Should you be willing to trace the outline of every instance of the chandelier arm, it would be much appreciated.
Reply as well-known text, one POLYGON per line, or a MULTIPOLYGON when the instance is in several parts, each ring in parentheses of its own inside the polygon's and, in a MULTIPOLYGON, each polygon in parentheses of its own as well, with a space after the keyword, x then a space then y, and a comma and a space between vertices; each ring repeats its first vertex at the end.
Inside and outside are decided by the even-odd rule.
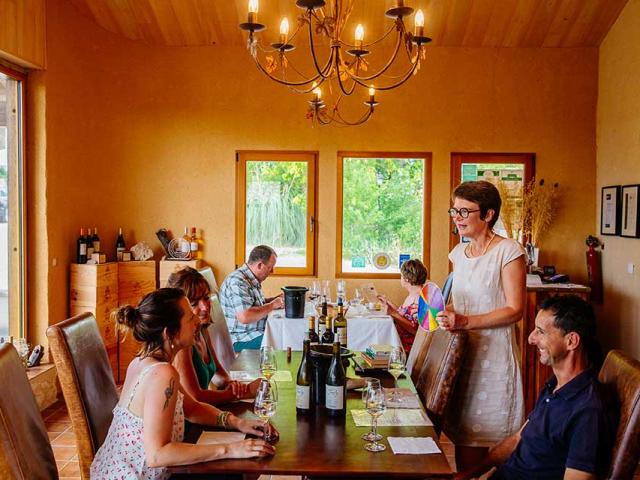
MULTIPOLYGON (((382 41, 388 37, 393 31, 397 29, 395 22, 381 37, 374 41, 370 43, 361 45, 363 49, 374 46, 382 41)), ((341 46, 345 47, 354 48, 361 48, 358 46, 340 40, 341 46)), ((404 25, 401 30, 404 32, 404 25)))
MULTIPOLYGON (((391 90, 400 86, 406 82, 412 75, 416 69, 420 62, 417 60, 412 65, 408 71, 402 76, 398 82, 389 85, 383 86, 376 86, 376 91, 384 91, 391 90)), ((357 83, 363 87, 367 88, 369 85, 363 81, 351 75, 349 76, 357 83)))
POLYGON ((261 71, 268 77, 272 80, 283 85, 291 87, 302 86, 306 85, 315 81, 319 78, 321 78, 321 75, 317 75, 310 79, 306 79, 302 81, 296 82, 289 81, 281 79, 270 74, 259 61, 257 58, 254 58, 256 64, 259 70, 261 71))
POLYGON ((351 74, 347 70, 347 72, 352 79, 361 81, 365 82, 376 79, 381 75, 388 70, 395 61, 399 52, 400 47, 402 43, 402 34, 399 34, 394 51, 392 55, 389 59, 386 65, 377 72, 369 76, 363 77, 351 74))
POLYGON ((309 17, 309 26, 308 30, 309 34, 309 42, 311 54, 313 59, 314 65, 319 76, 321 76, 326 79, 328 75, 326 72, 327 66, 331 64, 333 59, 334 52, 332 47, 331 52, 329 59, 325 68, 321 69, 318 62, 313 41, 313 31, 311 21, 309 17))
POLYGON ((330 118, 335 122, 340 124, 344 126, 357 126, 362 124, 366 122, 371 116, 373 112, 373 108, 371 106, 359 119, 355 121, 351 121, 344 119, 338 110, 335 110, 333 115, 330 118))
POLYGON ((346 88, 343 83, 341 74, 343 71, 349 74, 348 70, 346 68, 343 70, 340 69, 340 58, 339 51, 340 50, 336 49, 336 57, 335 64, 337 81, 341 91, 347 96, 351 95, 354 91, 356 87, 357 83, 354 81, 350 89, 346 88))

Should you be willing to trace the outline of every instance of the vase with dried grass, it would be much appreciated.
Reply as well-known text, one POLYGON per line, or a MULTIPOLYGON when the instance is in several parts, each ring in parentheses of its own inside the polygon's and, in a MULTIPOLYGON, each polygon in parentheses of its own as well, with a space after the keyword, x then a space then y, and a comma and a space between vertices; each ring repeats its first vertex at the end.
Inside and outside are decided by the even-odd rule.
POLYGON ((518 241, 522 241, 523 227, 523 210, 522 206, 523 190, 523 185, 515 187, 510 183, 501 180, 496 183, 496 187, 500 195, 502 202, 500 213, 500 218, 506 231, 507 237, 518 241))
POLYGON ((537 267, 539 252, 539 245, 542 235, 547 232, 557 212, 557 202, 559 195, 559 184, 555 183, 550 186, 545 184, 545 180, 541 178, 538 182, 534 177, 524 188, 523 215, 523 229, 527 242, 526 246, 529 254, 529 264, 537 267))

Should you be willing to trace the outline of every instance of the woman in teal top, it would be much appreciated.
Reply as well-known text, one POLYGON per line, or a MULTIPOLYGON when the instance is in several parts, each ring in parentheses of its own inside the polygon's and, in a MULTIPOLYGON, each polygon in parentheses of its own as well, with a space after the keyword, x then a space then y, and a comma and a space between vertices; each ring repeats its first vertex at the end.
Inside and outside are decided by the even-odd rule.
POLYGON ((173 362, 180 375, 180 383, 189 394, 198 401, 213 404, 221 404, 245 398, 253 398, 257 389, 258 381, 246 384, 231 380, 230 376, 217 359, 207 327, 211 324, 210 287, 205 278, 195 269, 188 267, 173 273, 169 278, 167 286, 182 289, 189 300, 193 313, 200 318, 200 328, 196 333, 195 343, 191 350, 184 349, 177 353, 173 362))

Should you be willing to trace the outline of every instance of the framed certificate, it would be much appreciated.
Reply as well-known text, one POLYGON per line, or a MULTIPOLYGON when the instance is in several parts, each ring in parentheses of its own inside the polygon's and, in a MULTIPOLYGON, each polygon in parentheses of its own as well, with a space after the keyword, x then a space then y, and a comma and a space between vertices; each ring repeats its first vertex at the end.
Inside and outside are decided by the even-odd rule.
POLYGON ((620 235, 621 217, 620 193, 621 187, 619 186, 607 186, 602 188, 601 195, 601 234, 606 235, 620 235))
POLYGON ((621 187, 621 203, 622 207, 621 230, 621 236, 635 238, 640 238, 640 214, 639 203, 640 185, 627 185, 621 187))

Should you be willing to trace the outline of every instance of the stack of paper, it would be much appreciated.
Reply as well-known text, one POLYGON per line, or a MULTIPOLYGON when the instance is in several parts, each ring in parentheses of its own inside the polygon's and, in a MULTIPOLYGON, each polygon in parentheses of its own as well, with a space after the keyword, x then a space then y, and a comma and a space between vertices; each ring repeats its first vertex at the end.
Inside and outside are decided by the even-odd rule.
POLYGON ((394 454, 436 454, 441 452, 434 440, 430 437, 388 437, 387 439, 392 449, 394 454))

